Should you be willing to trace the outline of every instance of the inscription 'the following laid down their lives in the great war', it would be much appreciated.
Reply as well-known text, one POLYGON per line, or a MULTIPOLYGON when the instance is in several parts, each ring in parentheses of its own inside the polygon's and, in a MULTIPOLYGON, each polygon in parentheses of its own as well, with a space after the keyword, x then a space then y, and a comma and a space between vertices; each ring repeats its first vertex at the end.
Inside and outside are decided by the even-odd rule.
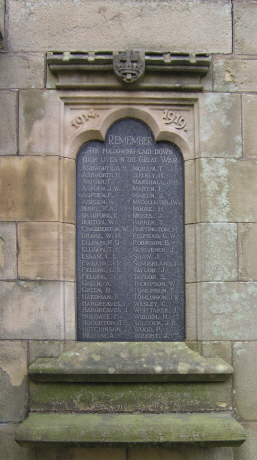
POLYGON ((184 341, 184 204, 183 163, 181 154, 177 147, 167 142, 155 143, 150 129, 142 122, 132 119, 125 119, 117 122, 109 129, 104 143, 93 141, 84 145, 79 152, 77 162, 77 304, 78 340, 93 341, 184 341))

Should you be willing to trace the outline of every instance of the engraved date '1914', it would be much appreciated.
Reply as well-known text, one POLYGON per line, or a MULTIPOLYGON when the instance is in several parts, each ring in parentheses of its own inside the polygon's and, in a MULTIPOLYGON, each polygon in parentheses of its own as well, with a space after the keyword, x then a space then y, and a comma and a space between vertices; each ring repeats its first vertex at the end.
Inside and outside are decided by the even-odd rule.
POLYGON ((71 125, 77 129, 83 125, 91 119, 95 119, 95 118, 99 117, 99 114, 97 113, 92 109, 90 109, 87 113, 83 113, 72 120, 71 125))
POLYGON ((174 128, 184 130, 186 133, 187 129, 187 122, 184 117, 180 115, 171 110, 164 110, 163 113, 163 120, 165 124, 169 124, 174 127, 174 128))

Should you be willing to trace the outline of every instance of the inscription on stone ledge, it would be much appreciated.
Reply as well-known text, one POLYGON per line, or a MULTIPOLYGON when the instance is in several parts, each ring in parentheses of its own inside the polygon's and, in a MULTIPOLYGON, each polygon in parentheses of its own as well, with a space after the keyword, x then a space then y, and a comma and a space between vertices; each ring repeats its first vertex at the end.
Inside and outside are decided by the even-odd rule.
POLYGON ((77 306, 78 340, 93 341, 184 341, 184 204, 183 163, 181 154, 176 146, 167 142, 155 143, 150 129, 142 122, 132 119, 125 119, 117 122, 108 130, 105 143, 94 141, 85 144, 80 150, 77 160, 77 306))

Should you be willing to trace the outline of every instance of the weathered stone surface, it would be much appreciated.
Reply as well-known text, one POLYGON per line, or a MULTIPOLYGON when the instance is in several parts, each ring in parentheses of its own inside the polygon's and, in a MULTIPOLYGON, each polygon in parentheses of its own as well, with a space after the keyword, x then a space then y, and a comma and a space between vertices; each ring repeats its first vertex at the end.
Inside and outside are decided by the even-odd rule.
POLYGON ((248 222, 257 221, 257 209, 255 200, 257 195, 257 183, 256 179, 257 171, 257 161, 253 160, 243 161, 245 160, 223 159, 217 159, 213 160, 201 159, 200 162, 201 166, 200 170, 201 190, 200 198, 201 202, 201 221, 210 222, 248 222))
POLYGON ((242 116, 243 138, 243 153, 244 157, 249 158, 257 158, 257 132, 256 128, 257 108, 257 96, 253 95, 246 95, 248 94, 242 96, 242 116))
POLYGON ((100 448, 66 448, 68 447, 60 448, 32 448, 20 447, 18 443, 15 440, 15 432, 17 428, 17 425, 10 423, 2 423, 0 426, 0 454, 1 460, 55 460, 59 459, 68 460, 90 460, 114 460, 126 460, 126 456, 125 449, 113 448, 108 448, 104 449, 100 448))
POLYGON ((186 283, 186 335, 186 339, 189 340, 197 340, 197 305, 198 307, 197 298, 197 284, 195 283, 186 283))
POLYGON ((238 158, 242 156, 241 120, 241 109, 240 96, 233 94, 223 94, 207 93, 201 95, 199 101, 200 136, 200 153, 201 157, 217 157, 226 158, 231 157, 238 158))
POLYGON ((65 341, 64 344, 64 350, 65 352, 70 351, 72 351, 76 346, 77 341, 75 340, 68 340, 70 341, 65 341))
POLYGON ((60 221, 71 223, 75 224, 76 202, 76 164, 73 159, 65 158, 60 158, 59 164, 60 166, 60 183, 61 197, 62 203, 60 207, 60 221))
POLYGON ((230 223, 206 224, 205 223, 197 225, 197 251, 199 259, 197 264, 198 270, 197 281, 233 281, 237 279, 237 225, 230 223))
POLYGON ((0 0, 0 30, 2 34, 3 38, 4 36, 4 24, 5 8, 5 0, 0 0))
POLYGON ((249 58, 233 58, 224 56, 226 57, 214 57, 213 60, 214 92, 215 91, 228 92, 246 91, 250 91, 254 92, 257 91, 257 84, 255 76, 257 71, 257 60, 249 58))
POLYGON ((18 224, 18 242, 19 246, 18 265, 18 275, 20 279, 24 279, 37 280, 41 279, 48 280, 60 280, 75 281, 75 230, 74 225, 57 223, 58 222, 28 222, 18 224))
POLYGON ((76 282, 66 282, 61 285, 62 290, 61 291, 60 301, 64 306, 64 336, 67 341, 72 339, 72 341, 77 339, 77 335, 76 312, 76 282))
POLYGON ((0 222, 0 279, 12 280, 17 278, 17 269, 16 250, 17 252, 16 243, 16 225, 13 223, 6 223, 0 222))
POLYGON ((233 372, 231 366, 221 359, 206 359, 186 346, 183 342, 78 342, 73 350, 66 351, 58 358, 45 358, 39 359, 29 367, 29 374, 36 381, 45 382, 143 382, 225 381, 233 372))
MULTIPOLYGON (((2 282, 0 320, 0 337, 4 339, 58 340, 64 339, 65 301, 69 301, 69 296, 64 296, 65 283, 53 282, 25 281, 19 281, 18 283, 12 282, 2 282)), ((73 285, 73 283, 67 283, 67 285, 73 285)))
POLYGON ((156 384, 152 383, 144 384, 130 383, 112 384, 100 383, 96 385, 84 383, 36 383, 30 382, 30 410, 33 412, 48 412, 57 411, 60 413, 64 412, 89 413, 93 412, 104 413, 121 413, 126 412, 133 413, 137 412, 158 413, 185 412, 222 411, 231 410, 232 405, 231 392, 231 381, 224 384, 216 383, 207 386, 206 383, 194 383, 156 384))
POLYGON ((13 221, 17 220, 26 221, 54 221, 58 220, 58 157, 47 157, 43 158, 37 157, 0 157, 0 219, 13 221))
POLYGON ((28 446, 35 445, 53 446, 57 444, 61 446, 88 446, 93 447, 106 446, 115 447, 130 446, 144 447, 157 446, 170 447, 175 443, 206 444, 210 443, 214 446, 227 446, 240 445, 245 439, 245 432, 241 426, 230 414, 202 413, 182 413, 178 414, 31 414, 18 428, 16 432, 16 440, 21 445, 28 446))
POLYGON ((16 131, 17 127, 17 103, 18 95, 16 91, 0 91, 0 111, 2 115, 1 117, 0 130, 0 155, 13 155, 17 153, 17 135, 16 131))
POLYGON ((257 224, 253 223, 247 224, 238 224, 238 253, 239 261, 238 259, 239 275, 239 279, 243 281, 257 280, 257 224))
MULTIPOLYGON (((37 460, 34 454, 34 449, 20 447, 15 440, 15 432, 17 428, 17 425, 12 423, 0 423, 0 458, 3 460, 37 460)), ((46 454, 44 458, 47 458, 46 454)))
POLYGON ((249 283, 230 282, 226 283, 202 283, 202 315, 201 319, 202 331, 202 340, 257 340, 257 318, 256 309, 257 283, 249 283))
POLYGON ((1 71, 0 78, 0 89, 24 89, 37 88, 39 89, 44 87, 44 56, 42 52, 41 54, 35 53, 31 54, 27 53, 26 54, 8 53, 0 53, 0 60, 1 71))
POLYGON ((246 432, 246 441, 242 446, 233 449, 233 460, 253 460, 256 458, 257 446, 257 423, 253 422, 247 422, 249 423, 244 423, 242 424, 246 432))
POLYGON ((257 10, 257 4, 255 1, 251 1, 239 2, 235 1, 233 5, 234 23, 234 45, 236 54, 245 54, 256 55, 257 41, 256 32, 257 10))
POLYGON ((0 341, 0 376, 2 387, 1 385, 0 400, 0 421, 15 422, 23 420, 25 418, 27 411, 27 378, 26 380, 27 372, 27 344, 25 343, 13 341, 0 341))
POLYGON ((229 160, 218 159, 214 160, 200 160, 200 192, 201 214, 200 221, 215 222, 230 221, 229 217, 231 213, 229 196, 230 176, 228 167, 230 166, 229 160))
POLYGON ((186 255, 185 262, 185 268, 186 272, 185 275, 186 283, 191 283, 196 281, 196 225, 192 224, 194 225, 186 225, 185 228, 185 251, 186 255))
POLYGON ((245 420, 257 420, 257 397, 256 390, 257 368, 256 356, 257 350, 257 342, 239 342, 234 344, 234 364, 235 368, 234 393, 236 408, 239 415, 245 420))
MULTIPOLYGON (((232 448, 226 447, 205 447, 181 446, 177 448, 175 446, 171 449, 159 448, 154 448, 140 449, 132 448, 128 450, 129 454, 129 460, 172 460, 233 460, 233 455, 232 448)), ((244 460, 242 457, 240 460, 244 460)), ((235 447, 235 452, 237 449, 235 447)))
POLYGON ((61 280, 70 281, 76 281, 75 264, 75 226, 71 224, 59 224, 59 241, 60 247, 59 245, 60 257, 60 276, 59 274, 61 280))
POLYGON ((36 359, 44 357, 58 357, 61 353, 63 350, 63 345, 64 345, 62 341, 58 341, 44 340, 45 341, 37 340, 33 340, 29 341, 29 365, 33 363, 36 359))
POLYGON ((196 222, 196 205, 197 207, 196 200, 196 168, 195 161, 193 160, 191 161, 186 161, 184 164, 184 169, 185 191, 185 224, 194 223, 196 222))
POLYGON ((46 67, 46 89, 52 89, 56 90, 56 83, 58 83, 58 76, 56 74, 54 75, 51 70, 50 71, 48 64, 46 67))
MULTIPOLYGON (((104 460, 126 460, 126 453, 125 449, 119 448, 70 448, 66 447, 60 448, 44 448, 41 447, 33 449, 33 452, 35 452, 36 458, 35 460, 45 460, 47 457, 47 460, 56 460, 59 458, 65 460, 104 460)), ((30 456, 28 460, 31 460, 30 456)))
POLYGON ((51 91, 21 91, 20 95, 19 116, 19 136, 20 154, 31 155, 31 154, 42 155, 58 155, 59 151, 59 112, 60 100, 56 91, 51 91))
POLYGON ((209 68, 209 70, 207 74, 207 75, 201 78, 201 84, 203 88, 204 91, 212 91, 213 82, 212 69, 212 62, 209 68))
POLYGON ((201 355, 202 354, 206 357, 219 357, 223 359, 228 363, 232 365, 232 349, 231 342, 229 341, 214 341, 206 342, 208 341, 204 341, 199 344, 202 349, 201 355))
POLYGON ((10 49, 17 51, 24 49, 36 51, 41 50, 72 50, 85 49, 85 42, 87 49, 103 49, 103 36, 105 49, 125 49, 129 48, 161 50, 184 51, 194 50, 194 52, 223 53, 231 53, 231 6, 228 0, 208 3, 204 2, 178 2, 174 0, 167 2, 151 2, 144 0, 140 2, 120 2, 118 13, 116 2, 99 0, 90 0, 85 3, 80 1, 75 3, 71 0, 65 0, 62 4, 57 0, 53 0, 50 9, 46 9, 43 4, 34 0, 30 4, 13 2, 9 2, 9 37, 8 44, 10 49), (26 27, 27 34, 23 34, 26 27), (101 34, 96 32, 100 30, 101 34))

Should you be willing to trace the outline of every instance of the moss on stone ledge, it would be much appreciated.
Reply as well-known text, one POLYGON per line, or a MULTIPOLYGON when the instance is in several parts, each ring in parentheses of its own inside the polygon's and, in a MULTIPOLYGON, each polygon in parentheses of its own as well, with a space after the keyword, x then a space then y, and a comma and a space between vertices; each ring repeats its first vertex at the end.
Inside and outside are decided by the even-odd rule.
POLYGON ((58 445, 73 446, 123 447, 136 446, 163 446, 168 447, 174 444, 208 444, 220 446, 231 446, 240 445, 245 439, 244 429, 234 420, 230 414, 217 414, 183 413, 181 414, 53 414, 31 414, 18 428, 16 434, 16 441, 23 446, 41 445, 48 446, 58 445))
POLYGON ((64 353, 58 358, 45 358, 39 359, 29 367, 28 371, 31 377, 37 381, 102 382, 166 382, 175 381, 179 382, 188 381, 225 381, 233 372, 232 367, 220 358, 205 358, 186 346, 185 342, 80 342, 75 345, 74 349, 64 353))

